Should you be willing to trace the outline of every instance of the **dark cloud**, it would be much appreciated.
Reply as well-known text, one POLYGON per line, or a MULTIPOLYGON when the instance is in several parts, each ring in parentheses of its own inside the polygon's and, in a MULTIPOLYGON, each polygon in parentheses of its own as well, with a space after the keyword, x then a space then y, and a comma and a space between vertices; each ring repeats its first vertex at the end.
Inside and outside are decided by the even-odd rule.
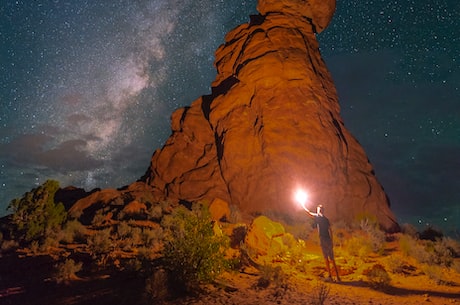
POLYGON ((103 162, 94 158, 86 153, 84 149, 87 145, 86 141, 79 139, 66 141, 54 146, 56 139, 48 135, 42 134, 27 134, 16 137, 10 143, 0 144, 0 158, 7 160, 17 166, 27 166, 35 168, 46 167, 53 171, 64 173, 71 171, 82 171, 96 168, 102 166, 103 162))

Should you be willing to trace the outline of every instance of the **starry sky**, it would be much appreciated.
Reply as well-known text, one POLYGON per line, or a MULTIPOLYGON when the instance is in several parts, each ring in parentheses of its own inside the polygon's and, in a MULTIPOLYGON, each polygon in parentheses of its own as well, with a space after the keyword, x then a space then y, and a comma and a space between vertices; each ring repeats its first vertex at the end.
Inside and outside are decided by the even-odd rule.
MULTIPOLYGON (((210 93, 210 84, 215 79, 214 53, 228 31, 249 19, 249 15, 256 13, 256 0, 97 0, 4 0, 0 4, 0 215, 4 215, 9 201, 49 179, 57 179, 62 186, 72 185, 86 189, 120 187, 132 182, 144 174, 155 149, 160 148, 170 134, 170 116, 173 110, 190 104, 199 96, 210 93)), ((391 200, 392 208, 401 224, 407 222, 420 226, 433 225, 444 230, 459 230, 460 218, 460 9, 459 0, 337 0, 337 11, 331 24, 318 38, 322 55, 333 76, 339 95, 345 125, 363 145, 379 179, 391 200)))

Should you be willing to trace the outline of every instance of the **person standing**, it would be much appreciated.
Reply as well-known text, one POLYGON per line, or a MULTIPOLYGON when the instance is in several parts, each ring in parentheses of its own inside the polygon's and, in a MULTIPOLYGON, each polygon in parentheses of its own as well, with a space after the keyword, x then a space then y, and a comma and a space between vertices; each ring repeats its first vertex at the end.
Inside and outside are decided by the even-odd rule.
POLYGON ((328 218, 324 214, 324 209, 322 205, 318 205, 316 214, 310 211, 305 206, 304 208, 309 216, 314 218, 316 225, 318 229, 320 244, 325 261, 327 271, 329 275, 329 279, 332 280, 332 276, 330 266, 331 261, 337 276, 337 281, 339 282, 341 281, 336 264, 334 257, 333 248, 333 242, 332 235, 333 237, 331 226, 328 218))

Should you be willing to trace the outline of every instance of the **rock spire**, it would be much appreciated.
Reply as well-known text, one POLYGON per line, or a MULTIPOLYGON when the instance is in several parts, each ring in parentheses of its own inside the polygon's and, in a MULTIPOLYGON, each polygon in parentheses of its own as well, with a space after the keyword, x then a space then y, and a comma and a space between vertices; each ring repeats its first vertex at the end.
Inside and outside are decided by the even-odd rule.
POLYGON ((140 181, 146 183, 156 196, 173 200, 202 201, 223 200, 238 207, 245 215, 256 215, 267 210, 294 213, 296 208, 291 197, 295 189, 300 186, 308 189, 314 202, 323 204, 332 221, 342 220, 353 223, 360 215, 374 215, 384 229, 391 231, 398 227, 387 197, 374 172, 362 147, 346 128, 340 116, 340 108, 334 83, 320 54, 315 35, 323 30, 329 23, 335 10, 335 0, 258 0, 259 15, 251 16, 250 22, 239 26, 226 35, 224 44, 217 49, 215 63, 217 73, 210 95, 200 97, 189 106, 177 110, 172 114, 171 135, 164 146, 153 154, 150 166, 140 181))

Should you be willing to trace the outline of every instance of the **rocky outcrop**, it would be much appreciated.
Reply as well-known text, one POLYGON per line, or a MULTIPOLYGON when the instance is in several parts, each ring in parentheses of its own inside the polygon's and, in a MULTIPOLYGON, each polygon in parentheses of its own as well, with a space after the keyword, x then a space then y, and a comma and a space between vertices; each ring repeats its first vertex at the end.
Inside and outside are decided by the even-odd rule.
POLYGON ((342 120, 335 85, 320 54, 315 35, 327 26, 335 10, 335 1, 260 0, 258 4, 259 15, 251 17, 251 21, 232 30, 216 52, 215 64, 218 74, 212 85, 212 94, 198 99, 191 106, 177 110, 172 116, 172 134, 163 148, 155 152, 148 170, 142 180, 168 198, 191 201, 220 199, 237 206, 245 215, 255 215, 266 210, 295 213, 292 193, 299 185, 309 189, 314 202, 323 204, 329 217, 334 221, 341 219, 351 223, 360 215, 374 215, 385 230, 396 230, 397 224, 384 191, 374 175, 373 169, 362 147, 346 128, 342 120))

